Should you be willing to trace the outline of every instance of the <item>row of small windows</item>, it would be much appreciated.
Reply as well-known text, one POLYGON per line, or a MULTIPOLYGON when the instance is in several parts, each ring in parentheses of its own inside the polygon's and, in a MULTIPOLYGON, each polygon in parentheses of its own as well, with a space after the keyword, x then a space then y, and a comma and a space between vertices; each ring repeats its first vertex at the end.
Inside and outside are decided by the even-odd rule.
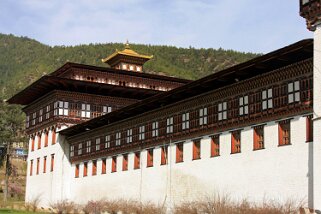
POLYGON ((90 76, 84 77, 80 75, 76 75, 74 78, 77 80, 88 81, 92 82, 105 83, 112 85, 116 85, 132 87, 139 88, 150 89, 162 91, 168 91, 172 89, 172 88, 162 86, 148 85, 142 83, 128 82, 123 81, 119 81, 112 79, 107 79, 96 77, 90 76))
MULTIPOLYGON (((287 145, 291 145, 290 130, 291 129, 290 120, 286 120, 278 122, 278 145, 281 146, 287 145)), ((265 149, 264 144, 264 125, 260 125, 253 128, 253 150, 258 150, 265 149)), ((231 131, 231 154, 241 153, 241 130, 231 131)), ((211 136, 210 149, 210 157, 215 157, 220 156, 220 134, 211 136)), ((180 142, 175 144, 175 162, 179 163, 184 161, 184 142, 180 142)), ((201 159, 201 139, 193 140, 192 151, 192 159, 195 160, 201 159)), ((309 142, 313 141, 313 124, 310 116, 306 118, 306 142, 309 142)), ((168 162, 168 145, 164 145, 166 146, 161 146, 161 150, 160 165, 166 165, 168 162)), ((152 148, 147 150, 147 167, 154 167, 154 149, 152 148)), ((140 159, 141 157, 141 152, 134 152, 134 164, 133 169, 141 169, 141 163, 140 159)), ((123 154, 122 171, 128 171, 128 154, 123 154)), ((111 172, 117 172, 117 156, 113 156, 111 163, 111 172)), ((92 175, 97 175, 97 159, 91 162, 93 163, 92 171, 92 175)), ((101 174, 106 174, 106 158, 103 158, 102 161, 101 174)), ((83 164, 84 169, 83 171, 83 175, 85 178, 88 174, 87 173, 88 161, 83 164)), ((75 173, 75 177, 79 177, 79 164, 76 164, 75 173)))
MULTIPOLYGON (((65 101, 55 101, 53 107, 53 115, 56 116, 69 116, 87 118, 91 118, 106 114, 112 111, 112 107, 110 106, 99 106, 88 104, 70 104, 69 102, 65 101)), ((37 122, 41 123, 44 119, 46 120, 50 118, 51 109, 51 105, 47 105, 44 109, 40 109, 38 112, 38 119, 37 116, 37 112, 33 112, 30 119, 30 115, 27 115, 26 122, 26 128, 30 127, 30 123, 33 127, 37 122)))
MULTIPOLYGON (((290 120, 287 120, 279 122, 279 128, 278 132, 279 140, 279 146, 291 144, 290 139, 290 120)), ((254 150, 260 149, 264 149, 264 125, 254 127, 254 150)), ((241 153, 241 130, 237 130, 232 132, 231 143, 231 153, 241 153)), ((306 126, 306 141, 309 142, 313 140, 313 123, 310 115, 307 119, 306 126)), ((110 148, 111 144, 111 135, 107 135, 105 138, 105 149, 110 148)), ((132 128, 127 131, 127 143, 132 143, 132 128)), ((116 134, 116 146, 121 146, 121 131, 116 134)), ((141 126, 140 129, 139 139, 142 140, 145 138, 144 126, 141 126)), ((101 143, 100 138, 96 138, 96 143, 95 150, 98 151, 101 149, 101 143)), ((86 143, 86 153, 91 153, 91 142, 89 139, 86 143)), ((83 155, 83 144, 79 142, 78 147, 78 155, 83 155)), ((70 155, 71 157, 75 156, 75 145, 70 146, 70 155)), ((158 123, 154 123, 153 128, 156 128, 158 123)), ((157 136, 159 132, 154 132, 155 136, 157 136)))
MULTIPOLYGON (((38 150, 41 149, 42 143, 42 134, 38 134, 38 135, 32 137, 31 140, 31 144, 29 152, 30 151, 34 151, 35 149, 36 139, 37 141, 37 148, 38 150)), ((43 147, 48 147, 49 143, 49 131, 45 131, 44 133, 43 142, 43 147)), ((56 134, 55 130, 52 130, 51 133, 51 143, 53 146, 56 142, 56 134)))
MULTIPOLYGON (((51 154, 50 171, 51 172, 55 171, 54 170, 55 154, 51 154)), ((34 160, 32 160, 34 159, 30 160, 29 171, 30 169, 29 174, 31 177, 34 173, 34 160)), ((44 156, 43 159, 43 173, 44 175, 47 171, 47 156, 44 156)), ((36 170, 35 174, 38 175, 40 174, 40 158, 37 158, 36 161, 36 170)))

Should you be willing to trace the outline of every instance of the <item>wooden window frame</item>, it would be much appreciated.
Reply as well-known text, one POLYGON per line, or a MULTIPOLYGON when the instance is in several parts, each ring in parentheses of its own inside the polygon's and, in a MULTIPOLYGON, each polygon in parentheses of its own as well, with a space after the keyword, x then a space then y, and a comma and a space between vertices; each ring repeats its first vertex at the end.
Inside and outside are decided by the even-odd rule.
POLYGON ((54 166, 55 154, 51 154, 51 164, 50 171, 53 172, 54 170, 54 166))
POLYGON ((313 142, 313 117, 314 116, 310 115, 306 117, 306 140, 307 144, 309 142, 313 142))
POLYGON ((176 146, 176 163, 179 163, 184 162, 184 142, 179 142, 181 143, 177 143, 176 146))
POLYGON ((190 116, 189 112, 185 112, 187 113, 183 113, 182 116, 182 130, 186 130, 190 128, 190 116))
POLYGON ((248 95, 244 95, 244 96, 239 97, 239 114, 240 116, 244 116, 249 114, 249 99, 248 95))
POLYGON ((253 148, 254 152, 256 150, 260 150, 265 149, 264 136, 264 125, 260 125, 260 126, 253 127, 253 148))
POLYGON ((97 174, 97 160, 93 160, 92 163, 92 176, 98 175, 97 174))
POLYGON ((44 143, 44 147, 48 147, 48 138, 49 132, 47 131, 45 131, 45 136, 44 143))
POLYGON ((56 144, 56 130, 54 129, 52 129, 52 145, 56 144))
POLYGON ((227 115, 228 111, 227 102, 225 101, 218 104, 218 121, 222 121, 227 120, 227 115))
POLYGON ((39 175, 40 163, 40 158, 37 158, 36 167, 36 175, 39 175))
POLYGON ((199 124, 200 126, 207 125, 208 123, 208 108, 206 107, 199 109, 199 124))
POLYGON ((112 163, 111 170, 112 173, 117 172, 117 156, 113 156, 112 158, 112 162, 111 165, 112 163))
POLYGON ((47 157, 48 156, 44 156, 43 169, 43 173, 46 173, 47 157))
POLYGON ((172 134, 174 129, 174 119, 173 117, 169 117, 168 119, 167 117, 166 124, 166 134, 172 134))
POLYGON ((75 167, 75 178, 79 178, 79 164, 76 164, 75 167))
POLYGON ((165 145, 161 147, 161 165, 166 165, 168 162, 168 150, 169 146, 167 145, 165 145))
POLYGON ((284 121, 280 121, 278 124, 278 138, 279 136, 278 146, 282 146, 291 145, 291 122, 290 120, 286 120, 284 121))
POLYGON ((159 126, 159 122, 158 121, 154 121, 152 124, 152 137, 158 137, 159 131, 158 132, 159 126))
POLYGON ((269 89, 262 90, 262 111, 265 111, 269 109, 273 109, 273 88, 267 88, 269 89))
POLYGON ((145 131, 146 129, 144 124, 143 126, 139 126, 139 140, 141 141, 145 140, 145 131))
POLYGON ((288 83, 287 88, 288 86, 288 103, 290 104, 298 102, 300 102, 301 98, 300 93, 300 81, 298 80, 293 82, 288 83))
POLYGON ((140 169, 140 152, 135 152, 134 157, 134 169, 140 169))
POLYGON ((102 162, 102 169, 101 174, 106 174, 106 158, 103 158, 101 162, 102 162))
POLYGON ((123 156, 122 171, 128 171, 128 154, 124 154, 123 156))
POLYGON ((84 162, 83 167, 83 177, 87 177, 88 175, 88 162, 84 162))
POLYGON ((41 149, 41 138, 42 134, 40 133, 38 136, 38 141, 37 148, 38 150, 41 149))
POLYGON ((153 167, 153 154, 154 156, 153 148, 149 149, 147 149, 147 167, 153 167))
POLYGON ((116 146, 120 146, 121 144, 121 132, 117 132, 115 135, 115 144, 116 146))
POLYGON ((231 154, 236 154, 241 153, 241 130, 235 130, 237 131, 232 131, 231 134, 231 154))
POLYGON ((211 136, 211 157, 216 157, 220 156, 220 135, 213 135, 215 136, 211 136))
POLYGON ((202 140, 199 139, 195 140, 191 143, 193 143, 193 148, 192 152, 193 158, 192 160, 197 160, 201 159, 201 141, 202 140))
POLYGON ((101 141, 100 137, 99 137, 95 139, 95 145, 96 143, 95 150, 98 151, 100 150, 100 145, 101 141))
POLYGON ((105 149, 110 148, 111 142, 111 135, 106 135, 105 138, 105 149))
POLYGON ((34 175, 33 174, 33 160, 30 160, 30 176, 34 175))
POLYGON ((36 136, 33 136, 31 139, 31 151, 34 151, 35 149, 34 150, 35 146, 35 140, 36 136))
POLYGON ((127 132, 127 143, 132 143, 133 141, 133 129, 128 129, 127 132))

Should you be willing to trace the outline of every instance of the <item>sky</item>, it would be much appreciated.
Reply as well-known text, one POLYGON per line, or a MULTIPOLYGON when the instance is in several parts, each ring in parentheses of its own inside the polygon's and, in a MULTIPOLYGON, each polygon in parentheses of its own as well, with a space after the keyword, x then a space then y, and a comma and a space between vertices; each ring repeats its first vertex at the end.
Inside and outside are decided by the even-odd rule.
POLYGON ((161 45, 168 45, 181 47, 208 48, 218 48, 231 49, 244 52, 266 53, 306 38, 310 38, 314 35, 306 29, 305 20, 299 16, 299 0, 76 0, 0 0, 0 33, 30 37, 50 46, 61 45, 74 45, 94 43, 124 42, 128 39, 130 43, 161 45))

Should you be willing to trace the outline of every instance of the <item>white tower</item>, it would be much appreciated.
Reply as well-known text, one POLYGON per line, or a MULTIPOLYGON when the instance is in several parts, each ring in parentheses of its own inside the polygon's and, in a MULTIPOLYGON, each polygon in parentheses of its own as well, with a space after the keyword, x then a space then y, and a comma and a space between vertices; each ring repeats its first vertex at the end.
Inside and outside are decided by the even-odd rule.
POLYGON ((314 129, 313 136, 313 143, 311 147, 310 154, 313 157, 309 157, 312 161, 311 165, 313 170, 310 173, 313 177, 312 187, 309 187, 312 191, 310 195, 312 198, 309 203, 309 207, 319 211, 321 210, 321 5, 321 0, 300 0, 300 15, 306 19, 307 27, 309 30, 314 32, 314 52, 313 56, 314 60, 313 71, 313 108, 314 112, 313 119, 313 125, 314 129))

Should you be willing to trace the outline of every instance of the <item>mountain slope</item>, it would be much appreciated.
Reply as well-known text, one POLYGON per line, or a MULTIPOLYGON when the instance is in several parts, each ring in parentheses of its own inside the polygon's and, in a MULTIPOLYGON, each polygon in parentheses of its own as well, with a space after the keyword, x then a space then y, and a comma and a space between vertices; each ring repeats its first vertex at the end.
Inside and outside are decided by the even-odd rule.
MULTIPOLYGON (((115 51, 115 49, 123 49, 125 45, 118 43, 96 44, 73 46, 56 46, 52 47, 42 44, 35 40, 24 37, 18 37, 11 35, 0 34, 0 99, 7 99, 43 75, 50 73, 68 61, 99 66, 107 66, 102 63, 101 60, 115 51)), ((258 54, 235 52, 237 51, 218 49, 219 50, 211 49, 179 48, 171 46, 157 46, 151 45, 131 44, 131 48, 140 53, 154 55, 153 59, 145 64, 145 72, 169 75, 189 79, 197 79, 212 73, 255 57, 258 54)))

